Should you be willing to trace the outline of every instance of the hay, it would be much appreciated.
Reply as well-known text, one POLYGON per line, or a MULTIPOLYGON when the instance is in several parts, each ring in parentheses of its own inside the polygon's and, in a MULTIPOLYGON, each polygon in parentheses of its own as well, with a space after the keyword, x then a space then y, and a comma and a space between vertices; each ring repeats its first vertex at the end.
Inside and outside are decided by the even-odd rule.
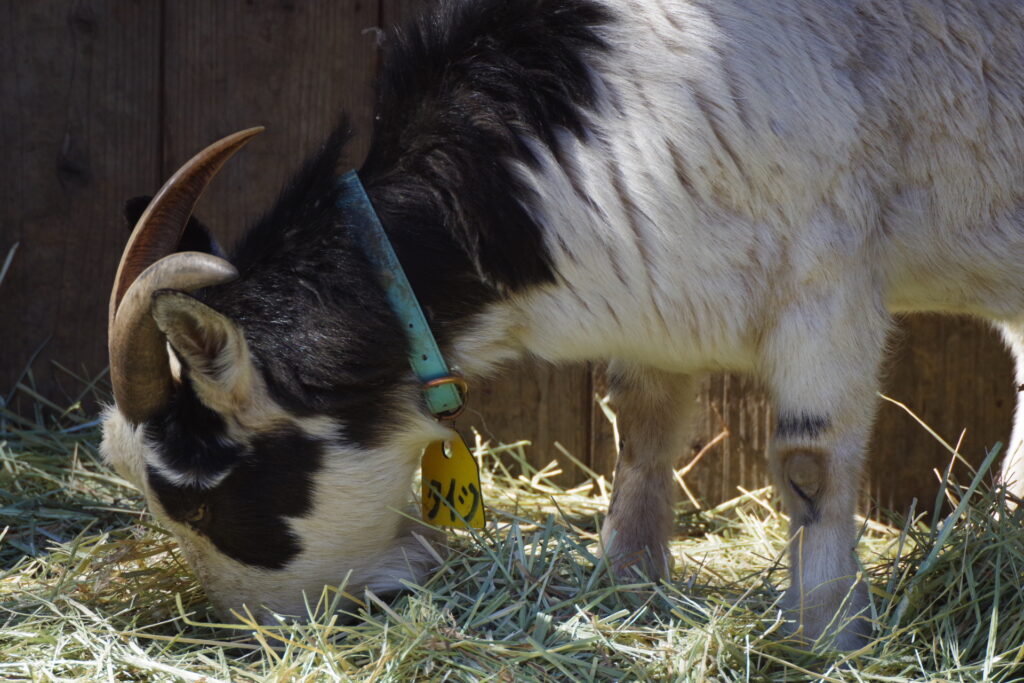
POLYGON ((452 534, 453 552, 430 581, 389 604, 372 595, 359 595, 353 611, 335 614, 344 584, 309 599, 310 624, 270 626, 218 625, 172 539, 151 521, 136 493, 100 462, 96 452, 97 426, 80 408, 64 409, 40 402, 26 380, 17 391, 37 403, 34 420, 0 409, 0 680, 246 681, 251 680, 558 680, 827 681, 1024 680, 1024 512, 1009 512, 1000 498, 984 487, 984 471, 967 488, 948 481, 942 490, 954 512, 935 523, 921 515, 891 516, 888 524, 864 522, 860 554, 871 583, 877 639, 859 653, 806 652, 785 639, 777 601, 784 584, 785 522, 769 489, 748 492, 710 511, 680 503, 672 551, 677 564, 672 583, 614 583, 596 554, 598 520, 607 508, 609 483, 594 475, 586 484, 566 491, 552 483, 555 464, 538 471, 527 463, 525 442, 494 447, 479 444, 492 523, 482 534, 452 534))

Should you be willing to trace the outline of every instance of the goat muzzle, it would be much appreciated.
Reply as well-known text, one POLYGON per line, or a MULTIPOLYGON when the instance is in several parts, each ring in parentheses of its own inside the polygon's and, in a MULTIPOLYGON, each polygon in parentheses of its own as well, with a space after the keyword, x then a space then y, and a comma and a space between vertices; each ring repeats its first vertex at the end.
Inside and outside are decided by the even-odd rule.
POLYGON ((133 423, 139 424, 161 411, 169 402, 173 387, 165 340, 150 313, 153 293, 164 288, 192 292, 202 288, 226 283, 238 277, 236 269, 223 258, 196 252, 176 252, 194 206, 209 183, 227 160, 263 128, 256 127, 234 133, 208 146, 183 165, 160 189, 136 224, 121 257, 110 299, 108 321, 108 345, 111 380, 115 401, 120 412, 133 423))

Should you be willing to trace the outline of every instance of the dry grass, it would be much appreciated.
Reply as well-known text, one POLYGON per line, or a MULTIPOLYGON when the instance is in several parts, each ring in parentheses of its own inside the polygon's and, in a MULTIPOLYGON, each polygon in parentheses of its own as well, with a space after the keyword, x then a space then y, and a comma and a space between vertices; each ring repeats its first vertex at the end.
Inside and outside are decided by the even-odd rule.
MULTIPOLYGON (((966 488, 949 482, 942 491, 955 511, 940 520, 892 517, 892 524, 864 523, 860 554, 870 580, 877 639, 862 652, 843 654, 799 649, 783 637, 777 599, 784 584, 785 523, 768 489, 749 492, 711 511, 680 504, 677 528, 685 531, 671 543, 677 567, 672 583, 615 584, 595 555, 597 522, 607 505, 608 483, 598 477, 568 492, 551 483, 555 465, 538 472, 525 461, 526 443, 481 449, 491 521, 485 533, 452 535, 454 550, 436 576, 391 604, 360 594, 354 613, 334 613, 344 585, 310 599, 311 623, 245 627, 217 624, 172 539, 149 519, 137 494, 98 460, 96 428, 81 411, 39 403, 34 419, 19 418, 4 409, 0 421, 0 680, 382 680, 640 680, 745 681, 862 680, 869 681, 1024 680, 1024 512, 1008 513, 1000 499, 984 487, 984 471, 966 488)), ((31 399, 30 380, 18 390, 31 399)))

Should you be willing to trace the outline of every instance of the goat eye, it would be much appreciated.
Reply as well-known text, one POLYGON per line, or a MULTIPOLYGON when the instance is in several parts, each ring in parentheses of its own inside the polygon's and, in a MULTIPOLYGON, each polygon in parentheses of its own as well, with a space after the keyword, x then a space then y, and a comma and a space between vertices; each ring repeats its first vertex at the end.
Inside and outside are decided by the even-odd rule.
POLYGON ((191 523, 197 523, 203 520, 206 514, 206 505, 201 503, 197 509, 184 521, 191 523))

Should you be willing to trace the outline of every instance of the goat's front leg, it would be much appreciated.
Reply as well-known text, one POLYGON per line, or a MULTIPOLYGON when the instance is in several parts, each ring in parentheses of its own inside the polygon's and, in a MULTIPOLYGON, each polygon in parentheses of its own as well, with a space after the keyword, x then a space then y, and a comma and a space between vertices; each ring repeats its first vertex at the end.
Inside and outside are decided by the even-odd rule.
POLYGON ((602 529, 603 552, 618 575, 628 575, 635 566, 650 578, 668 577, 671 564, 667 543, 672 524, 676 484, 673 477, 673 467, 684 450, 695 403, 694 383, 690 376, 667 373, 649 368, 613 362, 608 371, 611 404, 616 413, 619 438, 619 452, 609 513, 602 529))
POLYGON ((874 413, 876 379, 889 318, 880 308, 867 308, 852 299, 844 301, 826 297, 820 306, 807 301, 807 307, 785 313, 768 341, 763 370, 775 400, 777 423, 771 449, 772 471, 790 516, 790 587, 784 599, 798 637, 806 642, 834 636, 834 646, 846 650, 860 648, 871 628, 865 614, 868 606, 866 585, 859 577, 855 556, 856 530, 853 518, 864 466, 866 446, 874 413))

